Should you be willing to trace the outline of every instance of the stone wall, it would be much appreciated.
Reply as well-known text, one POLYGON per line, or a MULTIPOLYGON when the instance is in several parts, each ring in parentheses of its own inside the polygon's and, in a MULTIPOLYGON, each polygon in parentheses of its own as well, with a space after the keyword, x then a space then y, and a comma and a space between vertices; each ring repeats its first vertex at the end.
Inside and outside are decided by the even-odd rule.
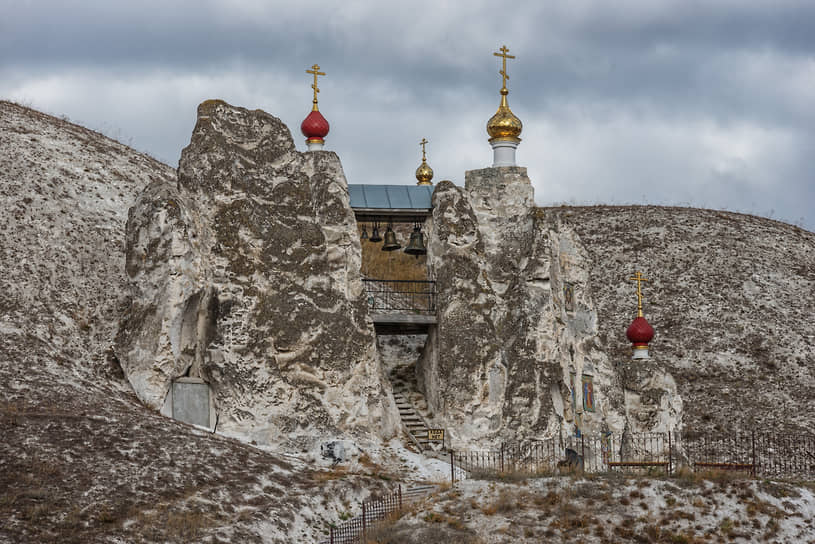
POLYGON ((190 145, 182 151, 177 184, 155 183, 148 187, 131 210, 127 226, 127 273, 131 281, 132 304, 117 339, 117 351, 125 372, 140 398, 155 409, 161 406, 174 379, 185 376, 200 377, 211 386, 219 431, 264 444, 283 443, 290 448, 309 449, 327 436, 384 437, 394 434, 397 418, 389 385, 384 378, 360 280, 360 244, 339 158, 332 152, 297 153, 287 126, 264 112, 234 107, 218 100, 201 103, 190 145))

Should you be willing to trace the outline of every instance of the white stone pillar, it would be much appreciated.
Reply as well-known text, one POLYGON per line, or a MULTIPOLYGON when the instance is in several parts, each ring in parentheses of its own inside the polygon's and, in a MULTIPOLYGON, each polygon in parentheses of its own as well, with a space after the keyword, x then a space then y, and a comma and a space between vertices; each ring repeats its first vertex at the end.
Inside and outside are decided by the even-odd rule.
POLYGON ((519 142, 506 140, 494 140, 490 142, 494 152, 494 158, 493 167, 516 166, 515 155, 519 142))

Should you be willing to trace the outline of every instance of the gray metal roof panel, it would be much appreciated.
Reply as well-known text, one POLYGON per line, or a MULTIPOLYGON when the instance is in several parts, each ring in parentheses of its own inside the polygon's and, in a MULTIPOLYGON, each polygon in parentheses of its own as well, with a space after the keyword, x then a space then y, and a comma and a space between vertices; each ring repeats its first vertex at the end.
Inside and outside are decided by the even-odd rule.
POLYGON ((349 184, 349 192, 352 208, 385 209, 432 209, 431 200, 433 186, 403 185, 383 185, 349 184))
POLYGON ((364 207, 365 199, 364 189, 364 185, 360 185, 356 184, 353 185, 349 184, 348 186, 351 205, 352 207, 364 207), (361 203, 361 205, 357 206, 354 203, 361 203))

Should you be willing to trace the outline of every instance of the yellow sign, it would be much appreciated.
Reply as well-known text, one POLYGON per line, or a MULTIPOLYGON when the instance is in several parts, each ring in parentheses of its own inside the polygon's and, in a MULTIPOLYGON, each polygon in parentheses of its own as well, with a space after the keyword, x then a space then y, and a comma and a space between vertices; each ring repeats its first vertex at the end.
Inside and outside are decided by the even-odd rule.
POLYGON ((427 439, 430 441, 444 441, 444 429, 428 429, 427 434, 427 439))

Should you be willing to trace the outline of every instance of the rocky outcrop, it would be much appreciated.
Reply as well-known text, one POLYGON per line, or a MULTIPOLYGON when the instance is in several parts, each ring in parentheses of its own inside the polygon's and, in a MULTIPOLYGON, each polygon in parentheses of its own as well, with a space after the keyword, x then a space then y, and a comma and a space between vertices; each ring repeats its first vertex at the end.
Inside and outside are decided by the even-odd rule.
POLYGON ((597 338, 598 325, 589 282, 590 263, 577 235, 569 227, 548 218, 534 206, 532 188, 524 168, 504 167, 467 172, 465 190, 448 182, 439 183, 433 195, 433 227, 428 256, 431 272, 438 284, 439 327, 432 331, 417 371, 420 385, 434 411, 446 418, 455 443, 489 442, 568 434, 578 426, 584 431, 624 430, 623 394, 618 377, 597 338), (589 411, 583 411, 582 380, 591 375, 595 400, 589 411), (566 286, 571 300, 565 300, 566 286))
POLYGON ((360 245, 339 158, 332 152, 297 153, 286 125, 262 111, 250 111, 218 101, 202 102, 190 144, 181 154, 177 186, 159 182, 148 187, 130 212, 127 230, 127 273, 131 280, 132 305, 118 337, 117 350, 126 373, 141 400, 155 408, 161 408, 173 379, 186 376, 199 377, 210 385, 218 417, 217 430, 266 444, 282 443, 291 448, 311 449, 325 436, 385 437, 395 431, 395 406, 378 359, 373 328, 367 313, 360 275, 360 245))
MULTIPOLYGON (((578 233, 590 258, 590 284, 596 302, 600 338, 607 354, 616 361, 628 360, 630 353, 624 330, 635 316, 636 297, 626 279, 638 268, 650 281, 644 285, 646 317, 657 331, 650 347, 656 374, 669 373, 683 402, 681 428, 725 433, 758 429, 792 433, 815 430, 815 414, 811 409, 815 375, 815 316, 811 302, 815 297, 815 233, 769 219, 722 211, 652 206, 594 206, 544 209, 544 213, 578 233)), ((644 380, 649 372, 639 372, 644 380)))

